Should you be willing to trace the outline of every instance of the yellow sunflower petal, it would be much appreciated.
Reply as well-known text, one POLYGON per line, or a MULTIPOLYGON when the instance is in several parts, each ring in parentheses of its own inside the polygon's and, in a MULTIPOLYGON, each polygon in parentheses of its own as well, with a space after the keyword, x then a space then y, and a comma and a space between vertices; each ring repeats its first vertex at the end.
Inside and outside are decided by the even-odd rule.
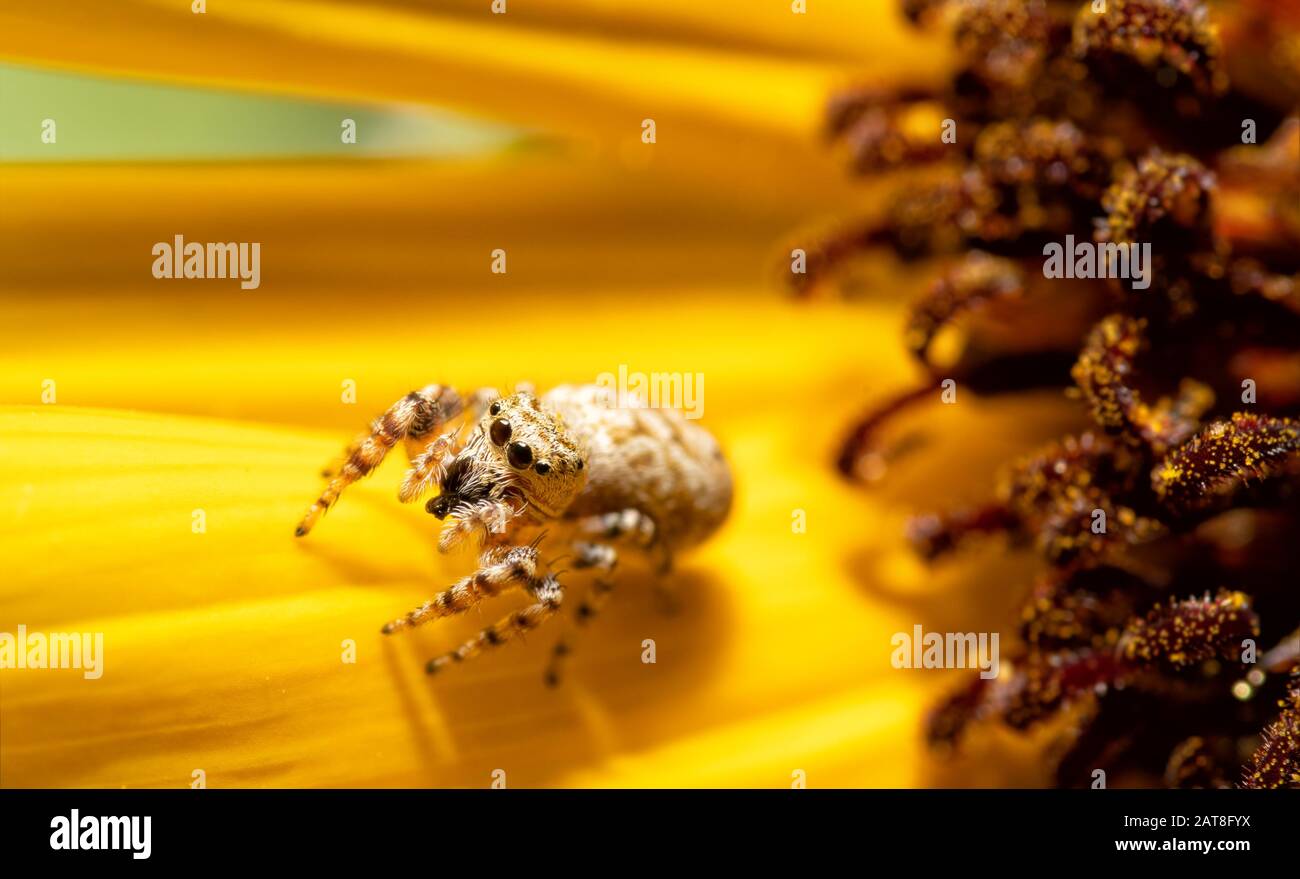
MULTIPOLYGON (((518 786, 566 782, 568 771, 597 772, 611 759, 763 715, 774 698, 787 706, 821 699, 882 673, 869 645, 887 644, 881 621, 841 586, 838 573, 810 568, 814 546, 790 530, 788 510, 754 507, 715 543, 684 564, 678 576, 683 612, 672 618, 657 616, 643 578, 628 577, 602 624, 581 641, 570 688, 555 694, 543 688, 539 673, 552 632, 540 631, 526 647, 483 658, 432 684, 421 674, 422 659, 455 644, 482 625, 476 615, 394 639, 378 635, 379 624, 435 590, 466 560, 434 556, 428 516, 391 499, 392 468, 352 491, 308 541, 293 540, 290 526, 315 487, 312 471, 338 447, 331 439, 212 421, 52 407, 4 412, 0 434, 10 471, 0 494, 0 537, 24 562, 4 587, 5 616, 35 631, 104 633, 104 674, 94 681, 74 672, 7 671, 4 690, 4 768, 6 785, 183 785, 201 768, 211 784, 488 784, 494 768, 504 768, 518 786), (657 663, 640 661, 646 637, 657 643, 657 663), (342 662, 345 638, 356 641, 357 664, 342 662), (760 551, 776 539, 788 545, 782 558, 760 551), (815 642, 804 636, 815 617, 821 633, 815 642), (789 590, 770 587, 774 576, 791 584, 789 590)), ((787 760, 815 761, 824 742, 794 743, 787 760)), ((766 446, 740 443, 737 456, 771 455, 766 446)), ((710 779, 684 773, 678 783, 705 783, 710 779)))
MULTIPOLYGON (((755 15, 748 5, 729 5, 704 18, 684 3, 652 14, 640 3, 627 16, 629 20, 711 22, 715 34, 733 25, 771 42, 786 28, 795 44, 805 41, 809 30, 835 37, 836 43, 859 43, 855 59, 820 60, 679 41, 672 27, 658 40, 625 31, 619 40, 589 21, 585 27, 536 27, 549 16, 509 15, 440 13, 412 6, 297 0, 223 0, 201 16, 170 0, 122 0, 92 28, 81 26, 86 7, 75 0, 51 0, 36 8, 0 10, 0 56, 18 62, 339 99, 433 103, 579 137, 615 154, 637 148, 643 118, 656 119, 663 164, 731 147, 742 158, 754 139, 807 140, 820 130, 824 98, 832 88, 868 66, 876 78, 924 77, 944 56, 942 47, 907 30, 893 9, 827 3, 813 15, 755 15), (123 54, 122 45, 139 46, 139 50, 123 54)), ((557 21, 575 21, 581 6, 566 6, 557 21)), ((774 154, 768 167, 790 167, 774 154)))
MULTIPOLYGON (((1000 619, 1007 609, 980 592, 957 592, 950 572, 927 583, 896 541, 901 516, 839 481, 827 466, 844 397, 838 381, 808 381, 806 376, 844 374, 861 356, 835 334, 848 335, 842 316, 800 348, 806 372, 752 371, 752 357, 724 350, 710 366, 706 419, 727 445, 738 479, 737 510, 720 536, 679 563, 680 614, 662 617, 642 575, 629 571, 601 619, 580 641, 568 684, 552 693, 539 678, 555 629, 429 682, 421 661, 453 646, 512 604, 389 639, 377 627, 461 574, 471 559, 436 555, 428 516, 393 499, 397 465, 354 487, 308 540, 293 540, 290 527, 317 488, 316 468, 331 458, 348 432, 315 433, 184 417, 79 409, 62 404, 4 410, 0 418, 0 553, 17 561, 0 589, 5 627, 104 634, 104 675, 88 681, 77 671, 4 670, 0 763, 6 785, 181 786, 202 769, 209 785, 488 785, 499 768, 513 786, 588 784, 788 786, 798 770, 810 785, 914 784, 923 779, 918 740, 920 710, 951 677, 892 669, 890 638, 936 601, 964 625, 1000 619), (656 641, 657 662, 641 662, 645 639, 656 641), (806 534, 790 527, 795 509, 807 514, 806 534), (356 643, 356 664, 342 661, 348 639, 356 643)), ((1009 422, 1023 429, 1035 404, 1010 414, 944 412, 943 435, 960 439, 1009 422)), ((1010 583, 1025 573, 989 562, 974 575, 1010 583)), ((229 405, 237 391, 212 387, 208 407, 229 405)), ((284 375, 269 359, 248 368, 284 375)), ((300 404, 298 419, 322 419, 300 404)))

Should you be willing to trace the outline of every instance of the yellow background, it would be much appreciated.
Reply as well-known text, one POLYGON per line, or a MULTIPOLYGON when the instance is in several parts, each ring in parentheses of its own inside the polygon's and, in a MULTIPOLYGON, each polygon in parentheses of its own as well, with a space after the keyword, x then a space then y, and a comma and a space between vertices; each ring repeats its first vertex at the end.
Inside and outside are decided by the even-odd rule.
POLYGON ((890 667, 890 636, 920 623, 934 630, 995 631, 1012 619, 1032 566, 991 547, 959 564, 924 569, 899 539, 906 514, 987 492, 994 464, 1065 429, 1055 395, 922 409, 899 428, 924 432, 924 453, 904 460, 876 490, 844 484, 830 466, 841 437, 859 411, 917 379, 900 343, 904 301, 923 288, 929 273, 881 262, 862 301, 792 302, 778 284, 782 250, 799 229, 877 205, 877 190, 847 177, 818 130, 829 91, 856 78, 916 82, 942 74, 940 47, 907 33, 891 6, 814 0, 803 17, 783 3, 511 1, 506 17, 485 14, 486 2, 213 2, 203 17, 174 2, 72 3, 0 4, 0 59, 114 77, 353 102, 425 104, 528 127, 544 147, 454 160, 12 163, 0 166, 0 403, 0 630, 104 632, 105 676, 89 682, 77 671, 0 671, 0 786, 184 787, 201 768, 209 786, 487 786, 500 768, 511 786, 787 786, 801 769, 811 787, 1040 782, 980 759, 956 769, 923 753, 923 713, 958 677, 890 667), (540 680, 555 628, 429 681, 422 660, 454 646, 510 603, 385 640, 377 628, 467 571, 473 559, 436 555, 433 519, 394 500, 400 461, 352 489, 305 542, 291 528, 319 488, 318 471, 371 417, 409 389, 437 380, 467 387, 590 380, 625 363, 630 370, 703 372, 705 424, 721 438, 736 472, 737 506, 721 535, 677 564, 678 613, 660 615, 643 572, 625 571, 603 615, 580 638, 566 685, 552 692, 540 680), (152 279, 150 247, 179 233, 194 241, 260 241, 263 285, 152 279), (508 274, 490 274, 490 252, 507 249, 508 274), (642 118, 656 119, 657 144, 640 143, 642 118), (656 639, 658 663, 641 663, 642 639, 656 639), (43 380, 56 381, 57 404, 40 404, 43 380), (357 405, 341 403, 342 381, 356 381, 357 405), (358 663, 341 662, 343 639, 356 640, 358 663), (191 533, 192 510, 205 510, 207 533, 191 533), (807 533, 791 531, 794 510, 807 511, 807 533))

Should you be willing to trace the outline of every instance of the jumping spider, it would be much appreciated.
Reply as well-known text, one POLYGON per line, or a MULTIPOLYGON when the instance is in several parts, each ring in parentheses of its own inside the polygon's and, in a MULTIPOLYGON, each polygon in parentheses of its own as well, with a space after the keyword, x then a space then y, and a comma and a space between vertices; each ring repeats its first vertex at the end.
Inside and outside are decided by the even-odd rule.
MULTIPOLYGON (((430 660, 425 669, 431 674, 536 628, 560 610, 566 591, 559 574, 540 558, 539 551, 549 532, 560 531, 569 543, 572 568, 596 572, 590 598, 577 605, 577 622, 586 623, 612 589, 618 542, 648 556, 660 576, 669 570, 675 553, 701 543, 722 524, 731 506, 732 477, 719 445, 708 432, 672 409, 616 408, 608 389, 593 385, 560 386, 539 397, 524 389, 504 398, 491 389, 479 390, 465 403, 453 388, 432 384, 397 401, 348 448, 337 465, 324 471, 329 484, 296 528, 296 536, 305 536, 349 484, 371 473, 398 442, 404 443, 411 463, 398 492, 399 501, 410 503, 437 485, 440 493, 428 501, 425 510, 444 522, 438 545, 443 553, 473 538, 482 546, 478 570, 381 629, 384 634, 464 612, 510 589, 523 589, 535 602, 484 630, 456 650, 430 660)), ((554 686, 570 647, 562 638, 554 648, 545 679, 554 686)))
POLYGON ((939 278, 911 309, 905 339, 926 377, 859 420, 841 450, 838 465, 847 477, 872 482, 898 457, 879 438, 900 411, 932 399, 941 379, 953 379, 978 395, 1064 385, 1096 424, 1005 469, 990 503, 912 519, 908 536, 927 561, 949 554, 977 534, 1001 534, 1041 552, 1047 568, 1023 607, 1019 638, 996 681, 975 680, 933 713, 927 731, 932 745, 952 749, 975 721, 1021 729, 1052 720, 1066 721, 1065 747, 1055 761, 1058 784, 1082 784, 1098 766, 1181 786, 1300 786, 1300 679, 1286 685, 1287 671, 1300 668, 1297 526, 1300 522, 1300 350, 1300 120, 1300 21, 1293 3, 1247 2, 1212 7, 1198 0, 1109 0, 1104 11, 1084 0, 904 0, 904 14, 918 25, 950 27, 958 63, 947 86, 936 90, 860 88, 831 101, 828 127, 861 173, 927 165, 937 174, 905 190, 880 218, 845 228, 806 246, 808 272, 792 279, 806 295, 835 267, 866 248, 884 245, 904 260, 945 259, 939 278), (1044 281, 1043 246, 1069 235, 1104 246, 1149 243, 1155 256, 1150 290, 1122 280, 1044 281), (964 324, 966 343, 960 355, 937 363, 935 338, 964 324), (956 122, 957 144, 939 140, 943 120, 956 122), (1243 662, 1243 641, 1272 647, 1243 662), (1276 700, 1284 712, 1265 728, 1276 700), (1019 321, 1018 333, 994 326, 1019 321))

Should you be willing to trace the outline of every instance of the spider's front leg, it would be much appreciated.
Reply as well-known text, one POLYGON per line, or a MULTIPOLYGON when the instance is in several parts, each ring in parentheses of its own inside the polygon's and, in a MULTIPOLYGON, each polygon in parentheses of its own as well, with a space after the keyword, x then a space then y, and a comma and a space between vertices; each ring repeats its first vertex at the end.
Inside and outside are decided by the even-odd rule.
POLYGON ((669 545, 661 539, 659 529, 654 519, 636 508, 627 508, 622 510, 588 517, 579 521, 578 527, 579 533, 598 537, 605 541, 631 547, 649 559, 655 574, 654 593, 660 611, 666 615, 675 614, 679 609, 679 598, 667 584, 666 576, 673 568, 673 556, 669 545))
MULTIPOLYGON (((577 541, 573 543, 574 557, 573 567, 579 570, 590 569, 598 572, 588 595, 575 609, 574 620, 579 626, 584 626, 594 619, 613 590, 614 585, 612 575, 618 560, 617 550, 608 544, 577 541)), ((555 643, 544 677, 546 684, 553 687, 560 683, 563 663, 572 652, 572 638, 563 634, 555 643)), ((601 520, 606 517, 593 517, 601 520)))
POLYGON ((537 543, 518 546, 497 546, 489 548, 482 553, 478 570, 414 609, 405 616, 389 622, 381 630, 384 635, 421 624, 430 620, 462 613, 476 606, 483 600, 500 594, 510 588, 533 588, 538 582, 537 543))
POLYGON ((526 587, 536 600, 533 604, 507 616, 478 634, 455 650, 431 660, 426 664, 426 673, 435 674, 448 664, 462 662, 476 655, 485 648, 501 646, 514 638, 538 627, 561 608, 564 592, 563 587, 555 573, 530 579, 526 587))
POLYGON ((654 520, 636 508, 629 508, 590 516, 577 520, 577 529, 578 533, 610 542, 621 542, 644 551, 655 545, 657 530, 654 520))
MULTIPOLYGON (((676 610, 676 600, 663 585, 662 578, 672 567, 672 558, 667 546, 658 539, 658 530, 654 519, 634 507, 580 518, 575 525, 576 533, 596 540, 577 540, 572 545, 575 570, 594 570, 596 574, 589 595, 575 608, 574 619, 579 626, 585 626, 596 617, 614 588, 613 574, 618 561, 617 544, 628 546, 650 558, 657 576, 655 591, 661 605, 668 611, 676 610)), ((547 686, 556 686, 560 683, 563 663, 572 654, 572 637, 562 635, 555 645, 545 675, 547 686)))
POLYGON ((481 388, 470 396, 463 410, 461 422, 456 428, 430 441, 426 436, 408 437, 406 443, 408 457, 412 465, 405 475, 398 494, 399 500, 404 503, 416 500, 441 480, 445 474, 446 462, 461 450, 460 434, 466 424, 472 425, 479 421, 492 402, 501 396, 495 388, 481 388))
POLYGON ((329 481, 321 495, 310 507, 296 528, 295 535, 301 537, 309 533, 319 519, 337 500, 346 487, 374 471, 398 441, 414 442, 427 441, 437 430, 463 411, 463 402, 455 390, 447 386, 434 384, 410 393, 395 403, 371 424, 370 432, 360 437, 347 448, 339 465, 327 469, 329 481))

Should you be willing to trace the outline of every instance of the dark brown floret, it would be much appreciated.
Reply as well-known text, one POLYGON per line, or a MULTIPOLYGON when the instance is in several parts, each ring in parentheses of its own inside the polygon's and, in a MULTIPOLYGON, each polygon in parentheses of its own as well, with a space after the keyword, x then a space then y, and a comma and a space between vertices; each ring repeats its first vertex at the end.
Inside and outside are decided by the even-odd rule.
POLYGON ((1277 719, 1268 725, 1263 732, 1262 742, 1245 769, 1242 786, 1251 789, 1272 789, 1281 788, 1300 789, 1300 677, 1295 677, 1286 696, 1279 703, 1282 709, 1277 719))
POLYGON ((1201 509, 1227 501, 1244 488, 1272 477, 1293 472, 1300 461, 1300 425, 1288 418, 1275 418, 1240 412, 1234 414, 1231 420, 1215 422, 1182 446, 1170 452, 1152 472, 1152 485, 1157 495, 1166 506, 1178 512, 1201 509))
POLYGON ((904 336, 907 346, 918 359, 925 361, 929 347, 936 334, 958 314, 978 307, 991 300, 1019 297, 1023 294, 1024 278, 1017 264, 1009 260, 996 258, 980 251, 973 251, 932 285, 927 296, 913 305, 904 336))
POLYGON ((971 73, 989 90, 1024 90, 1029 88, 1044 65, 1049 48, 1050 20, 1045 0, 972 0, 958 5, 954 31, 954 42, 971 73))
POLYGON ((1144 402, 1140 393, 1133 387, 1136 370, 1135 362, 1145 345, 1145 321, 1121 315, 1111 315, 1099 322, 1088 335, 1072 374, 1090 408, 1094 420, 1109 432, 1125 436, 1146 446, 1155 454, 1160 454, 1186 440, 1195 430, 1202 415, 1214 404, 1214 394, 1209 388, 1197 382, 1184 379, 1175 398, 1163 397, 1152 406, 1144 402))
POLYGON ((1105 13, 1095 13, 1088 2, 1081 5, 1075 20, 1074 50, 1098 67, 1122 59, 1139 66, 1164 87, 1174 87, 1177 77, 1186 78, 1198 95, 1217 96, 1227 91, 1228 81, 1220 63, 1221 46, 1205 5, 1197 0, 1108 0, 1105 13))
POLYGON ((1184 787, 1224 787, 1248 758, 1242 744, 1270 724, 1242 783, 1248 787, 1300 786, 1300 682, 1283 697, 1281 718, 1268 716, 1284 673, 1300 664, 1300 608, 1293 585, 1300 562, 1300 426, 1300 119, 1295 118, 1300 62, 1300 16, 1295 5, 1255 0, 1211 7, 1199 0, 1108 0, 1102 13, 1086 0, 903 0, 904 13, 917 24, 949 27, 957 59, 946 87, 893 93, 859 90, 835 104, 831 129, 850 149, 856 171, 929 165, 924 183, 910 182, 879 217, 808 245, 808 273, 794 279, 805 294, 863 249, 885 246, 903 260, 944 259, 938 278, 911 308, 904 342, 925 373, 914 387, 888 397, 854 424, 837 459, 841 472, 861 482, 878 482, 901 454, 880 441, 900 413, 932 405, 941 379, 954 379, 973 398, 1032 387, 1066 386, 1096 426, 1047 446, 1004 469, 988 501, 912 517, 907 536, 926 561, 940 563, 968 542, 1003 533, 1009 546, 1034 546, 1044 562, 995 680, 976 678, 933 712, 927 733, 930 742, 953 751, 972 722, 1020 729, 1060 718, 1070 727, 1064 751, 1053 753, 1058 784, 1079 784, 1096 768, 1120 768, 1142 782, 1184 787), (1093 264, 1134 270, 1044 275, 1044 246, 1067 238, 1097 247, 1093 264), (943 330, 964 317, 959 356, 935 342, 943 330), (937 120, 957 120, 957 143, 940 141, 937 120), (1014 334, 1025 325, 1049 342, 1025 348, 1014 334), (1146 255, 1144 272, 1120 259, 1121 245, 1146 255), (1068 318, 1055 295, 1083 303, 1068 318))
POLYGON ((1200 736, 1192 736, 1181 743, 1172 751, 1164 773, 1165 785, 1171 788, 1188 789, 1218 789, 1231 787, 1230 775, 1224 768, 1233 762, 1233 743, 1229 738, 1221 736, 1208 740, 1200 736))
POLYGON ((1208 236, 1210 195, 1215 185, 1214 175, 1192 157, 1154 151, 1141 158, 1136 166, 1123 173, 1102 197, 1102 206, 1106 213, 1106 220, 1098 228, 1097 241, 1118 243, 1147 242, 1156 239, 1172 244, 1186 242, 1191 232, 1202 238, 1208 236))
POLYGON ((1218 596, 1174 602, 1167 607, 1156 606, 1143 618, 1137 620, 1126 629, 1120 640, 1120 649, 1125 661, 1147 665, 1158 664, 1176 671, 1216 657, 1240 659, 1243 639, 1253 639, 1259 636, 1259 619, 1251 609, 1248 597, 1239 592, 1221 592, 1218 596))

